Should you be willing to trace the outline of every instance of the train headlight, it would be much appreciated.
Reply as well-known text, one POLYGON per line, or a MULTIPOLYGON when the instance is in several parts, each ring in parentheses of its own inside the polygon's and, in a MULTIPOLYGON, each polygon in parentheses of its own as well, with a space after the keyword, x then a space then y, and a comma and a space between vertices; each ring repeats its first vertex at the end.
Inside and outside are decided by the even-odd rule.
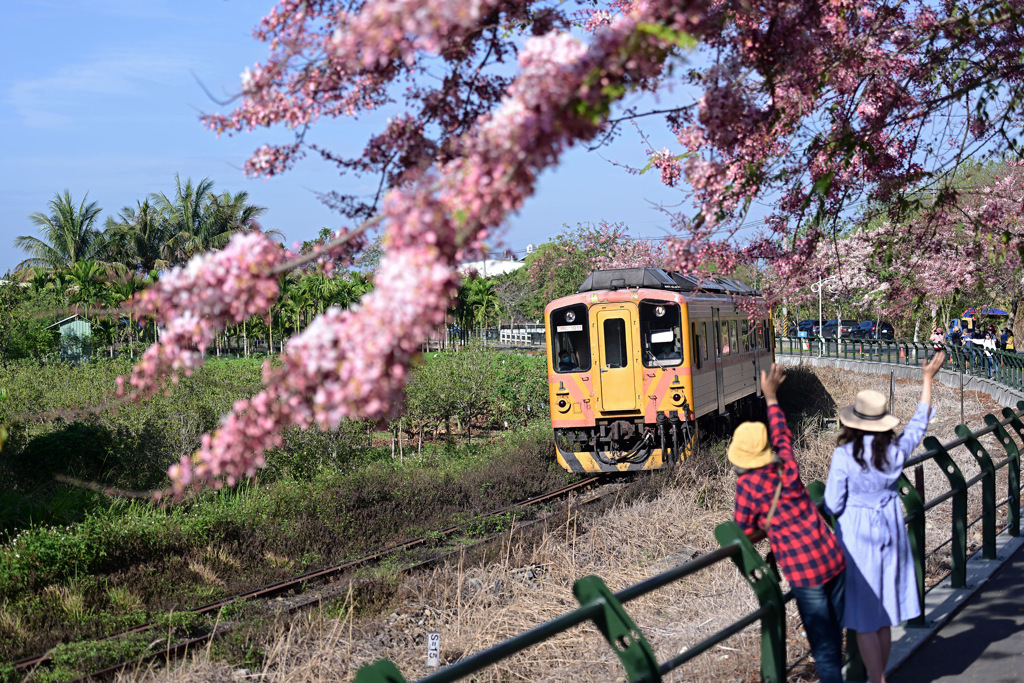
POLYGON ((571 406, 570 402, 565 399, 559 399, 556 403, 557 408, 559 412, 564 413, 568 412, 571 406))
POLYGON ((572 311, 568 311, 565 315, 565 321, 569 323, 570 323, 574 322, 576 318, 576 314, 572 311))
POLYGON ((666 312, 666 307, 659 305, 654 308, 654 312, 656 317, 663 317, 666 312))

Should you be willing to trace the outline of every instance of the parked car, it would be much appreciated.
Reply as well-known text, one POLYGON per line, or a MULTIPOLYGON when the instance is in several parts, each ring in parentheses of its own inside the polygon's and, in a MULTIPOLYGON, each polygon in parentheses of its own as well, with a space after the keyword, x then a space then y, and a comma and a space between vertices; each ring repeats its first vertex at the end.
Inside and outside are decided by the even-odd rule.
POLYGON ((809 320, 801 320, 798 324, 790 327, 788 332, 788 336, 793 337, 804 337, 815 336, 817 328, 820 324, 820 320, 809 320))
POLYGON ((845 338, 850 338, 852 331, 859 325, 858 321, 849 319, 833 319, 825 323, 821 329, 821 336, 825 338, 834 338, 838 336, 845 338))
POLYGON ((860 323, 851 333, 851 338, 872 339, 885 339, 890 340, 894 339, 894 328, 890 323, 883 321, 875 321, 867 320, 860 323))

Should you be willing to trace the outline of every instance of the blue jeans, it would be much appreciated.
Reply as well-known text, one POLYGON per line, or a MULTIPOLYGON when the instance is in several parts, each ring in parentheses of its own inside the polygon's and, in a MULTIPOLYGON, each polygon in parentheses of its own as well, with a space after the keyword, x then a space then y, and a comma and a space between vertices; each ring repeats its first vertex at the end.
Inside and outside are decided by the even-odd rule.
POLYGON ((992 378, 993 374, 998 374, 999 368, 993 356, 985 356, 988 378, 992 378))
POLYGON ((844 610, 845 590, 845 570, 823 586, 796 588, 792 588, 811 649, 820 683, 842 683, 842 646, 843 636, 842 619, 844 610))

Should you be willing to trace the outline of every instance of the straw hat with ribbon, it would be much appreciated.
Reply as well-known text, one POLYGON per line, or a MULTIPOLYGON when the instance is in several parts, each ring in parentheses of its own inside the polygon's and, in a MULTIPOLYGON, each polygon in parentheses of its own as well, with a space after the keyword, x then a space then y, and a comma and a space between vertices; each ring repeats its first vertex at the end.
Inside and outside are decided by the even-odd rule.
POLYGON ((893 429, 900 423, 900 419, 888 413, 886 406, 886 399, 884 395, 876 391, 870 390, 863 390, 857 393, 854 403, 841 409, 839 413, 839 420, 845 426, 869 432, 885 432, 893 429))

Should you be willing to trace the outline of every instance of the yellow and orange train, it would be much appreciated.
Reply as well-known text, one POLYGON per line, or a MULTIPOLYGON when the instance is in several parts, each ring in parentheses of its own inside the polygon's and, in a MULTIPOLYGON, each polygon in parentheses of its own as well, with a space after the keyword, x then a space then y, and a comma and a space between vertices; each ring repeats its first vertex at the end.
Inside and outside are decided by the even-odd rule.
POLYGON ((575 294, 552 301, 545 309, 550 407, 559 464, 571 472, 624 472, 673 466, 691 453, 698 418, 727 418, 760 394, 760 371, 774 360, 770 314, 751 318, 747 312, 756 301, 767 311, 757 292, 739 281, 724 279, 700 279, 652 268, 631 268, 593 272, 575 294))

